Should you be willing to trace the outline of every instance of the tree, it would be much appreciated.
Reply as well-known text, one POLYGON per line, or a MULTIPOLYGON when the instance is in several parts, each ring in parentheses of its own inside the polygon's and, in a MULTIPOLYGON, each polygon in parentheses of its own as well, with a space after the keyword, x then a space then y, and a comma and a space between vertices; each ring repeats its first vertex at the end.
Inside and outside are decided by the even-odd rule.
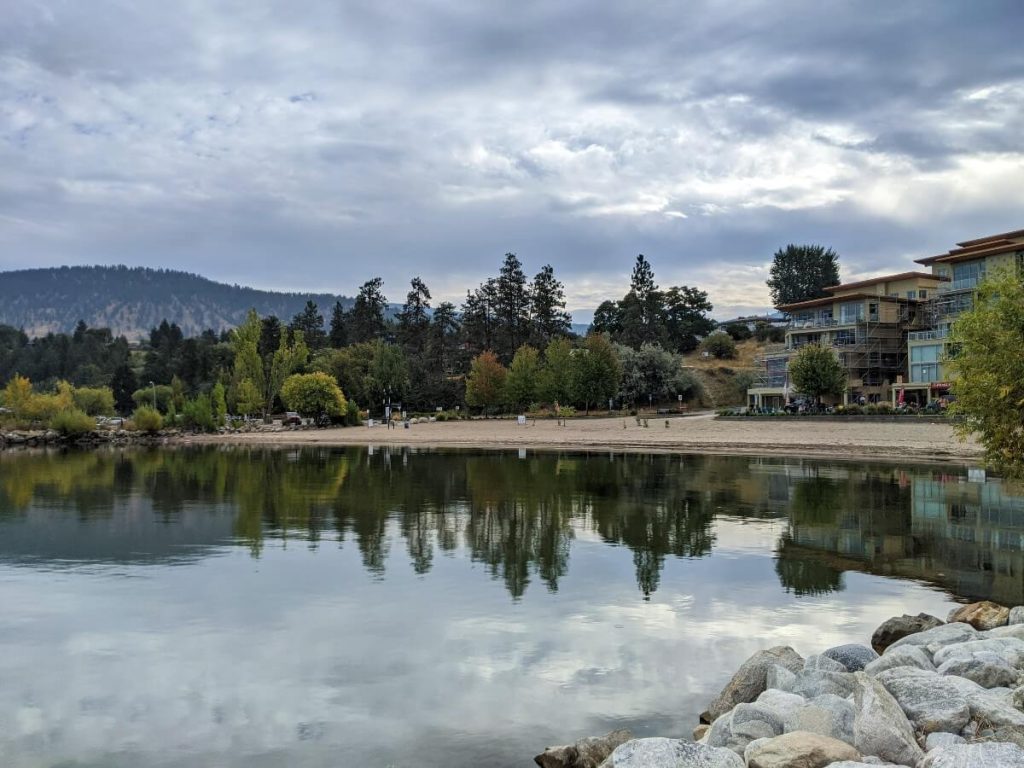
POLYGON ((819 404, 822 397, 828 395, 839 396, 845 391, 847 383, 847 375, 834 352, 829 348, 816 344, 808 344, 801 348, 789 361, 788 367, 790 378, 796 391, 813 398, 819 404))
POLYGON ((614 396, 618 390, 621 376, 621 365, 615 350, 607 336, 599 334, 590 334, 586 338, 581 349, 577 350, 573 356, 573 388, 576 401, 582 403, 588 414, 591 406, 605 402, 614 396))
POLYGON ((702 349, 712 357, 719 359, 732 359, 736 357, 737 353, 736 343, 730 335, 723 331, 716 331, 706 337, 701 344, 702 349))
POLYGON ((324 330, 324 317, 319 311, 316 303, 308 299, 304 309, 293 317, 290 327, 291 332, 301 332, 308 348, 314 351, 324 347, 327 339, 324 330))
POLYGON ((706 292, 694 287, 684 286, 672 286, 663 296, 667 340, 670 348, 680 352, 690 352, 699 346, 699 339, 709 334, 714 328, 714 322, 706 315, 714 309, 706 292))
POLYGON ((545 349, 543 364, 538 374, 537 395, 541 401, 551 404, 567 404, 572 402, 573 392, 573 352, 572 345, 566 337, 553 339, 545 349))
POLYGON ((348 341, 348 332, 347 328, 348 318, 348 314, 344 309, 340 301, 336 301, 332 311, 328 340, 329 347, 339 349, 347 345, 348 341))
POLYGON ((778 307, 794 303, 823 297, 829 294, 823 289, 839 284, 838 255, 832 250, 819 245, 789 245, 775 252, 770 270, 770 276, 767 282, 774 306, 778 307))
POLYGON ((957 428, 963 436, 976 432, 989 461, 1007 475, 1024 476, 1024 355, 1020 354, 1024 346, 1024 280, 1019 272, 1004 270, 991 275, 978 286, 972 309, 961 314, 954 323, 950 340, 952 353, 949 364, 953 377, 952 391, 956 398, 952 410, 966 417, 957 428))
POLYGON ((89 416, 95 416, 99 415, 108 416, 113 415, 115 410, 115 403, 113 391, 108 387, 76 387, 72 392, 72 396, 75 406, 89 416))
POLYGON ((213 388, 210 396, 216 424, 219 427, 226 426, 226 421, 227 409, 225 388, 222 382, 218 381, 213 388))
POLYGON ((251 391, 247 391, 244 399, 240 389, 242 381, 248 381, 250 386, 256 390, 258 403, 264 402, 263 394, 266 389, 266 376, 263 359, 260 353, 261 339, 268 342, 270 334, 264 337, 264 324, 254 310, 249 310, 245 321, 234 330, 231 343, 234 354, 232 389, 238 410, 247 415, 256 412, 261 407, 252 408, 251 391), (249 407, 243 409, 242 402, 249 407))
POLYGON ((621 327, 620 308, 618 302, 610 300, 604 300, 597 308, 594 313, 593 320, 591 325, 590 332, 606 334, 613 338, 617 338, 621 331, 621 327))
POLYGON ((134 406, 132 395, 137 388, 137 380, 131 368, 127 363, 123 363, 114 370, 111 382, 117 413, 126 414, 131 412, 134 406))
POLYGON ((349 316, 350 342, 357 343, 371 341, 383 336, 386 327, 385 320, 385 312, 387 305, 387 300, 382 291, 382 278, 376 277, 364 283, 360 288, 349 316))
POLYGON ((505 256, 499 275, 494 283, 494 315, 496 323, 496 350, 501 360, 510 360, 519 346, 527 340, 529 333, 531 303, 525 274, 521 263, 514 253, 508 252, 505 256))
POLYGON ((305 342, 304 333, 300 330, 295 330, 290 333, 281 333, 278 349, 274 352, 271 362, 269 374, 266 378, 263 396, 264 400, 264 413, 272 412, 275 398, 280 394, 284 381, 290 376, 304 367, 308 359, 309 350, 305 342), (292 338, 289 343, 289 334, 292 338))
POLYGON ((345 413, 347 406, 344 396, 333 377, 323 372, 315 372, 306 374, 293 374, 286 379, 281 390, 281 396, 287 407, 305 416, 340 416, 345 413))
POLYGON ((237 385, 235 397, 236 404, 236 408, 242 415, 249 416, 262 411, 264 404, 263 396, 259 387, 250 378, 243 378, 237 385))
POLYGON ((398 338, 408 353, 413 354, 418 354, 424 351, 427 343, 428 330, 430 325, 430 305, 431 295, 429 290, 420 277, 414 277, 411 282, 411 289, 407 295, 405 303, 397 316, 398 324, 398 338))
POLYGON ((522 345, 516 352, 509 369, 505 384, 505 402, 514 410, 518 410, 528 406, 536 399, 539 365, 539 355, 536 349, 528 345, 522 345))
POLYGON ((544 345, 557 336, 569 334, 571 326, 571 315, 565 311, 564 285, 555 277, 553 268, 546 264, 534 278, 529 292, 532 302, 533 335, 539 344, 544 345))
POLYGON ((644 345, 639 351, 621 345, 616 348, 622 371, 619 396, 624 401, 634 406, 651 401, 662 402, 668 399, 676 400, 681 394, 687 401, 700 395, 700 387, 694 377, 682 369, 683 357, 657 345, 644 345))
POLYGON ((455 306, 449 302, 443 302, 435 308, 431 322, 428 350, 428 357, 431 364, 438 373, 447 374, 454 372, 457 356, 460 325, 456 312, 455 306))
POLYGON ((461 325, 464 338, 469 349, 474 352, 481 352, 494 347, 496 324, 495 313, 496 291, 496 281, 492 279, 487 281, 474 291, 467 291, 466 299, 462 307, 461 325))
POLYGON ((468 405, 484 409, 496 407, 502 403, 504 398, 504 389, 507 376, 507 369, 503 366, 494 352, 486 350, 473 359, 466 383, 466 401, 468 405))

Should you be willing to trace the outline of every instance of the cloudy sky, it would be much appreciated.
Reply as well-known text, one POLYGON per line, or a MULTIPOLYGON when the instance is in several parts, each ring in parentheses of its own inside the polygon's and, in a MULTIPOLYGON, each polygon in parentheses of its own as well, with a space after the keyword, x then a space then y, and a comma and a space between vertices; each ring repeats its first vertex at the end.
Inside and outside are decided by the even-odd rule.
POLYGON ((837 248, 846 278, 888 271, 974 236, 1024 227, 1024 53, 1020 2, 721 2, 507 2, 312 0, 303 3, 250 0, 5 0, 0 18, 0 268, 110 263, 178 268, 257 287, 353 292, 364 279, 380 274, 391 299, 401 299, 412 275, 422 274, 437 297, 454 298, 496 270, 504 251, 516 251, 531 274, 550 261, 564 281, 579 321, 602 299, 622 295, 635 254, 646 253, 661 284, 697 284, 710 292, 719 317, 767 305, 764 279, 773 250, 789 242, 820 242, 837 248))

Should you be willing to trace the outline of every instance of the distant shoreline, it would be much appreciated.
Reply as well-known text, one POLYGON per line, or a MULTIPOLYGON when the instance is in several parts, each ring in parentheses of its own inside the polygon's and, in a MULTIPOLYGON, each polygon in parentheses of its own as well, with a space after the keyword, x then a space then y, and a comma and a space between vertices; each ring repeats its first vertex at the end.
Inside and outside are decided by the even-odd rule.
POLYGON ((976 464, 982 459, 982 448, 974 441, 960 442, 949 424, 929 422, 904 423, 775 421, 749 420, 719 420, 709 414, 680 419, 648 418, 648 427, 637 426, 634 418, 615 417, 568 420, 565 427, 552 420, 532 421, 523 427, 512 420, 478 420, 414 424, 407 428, 389 429, 381 426, 209 435, 183 435, 174 439, 173 443, 236 445, 293 445, 508 449, 700 453, 724 455, 747 455, 818 458, 840 460, 905 461, 956 464, 976 464))

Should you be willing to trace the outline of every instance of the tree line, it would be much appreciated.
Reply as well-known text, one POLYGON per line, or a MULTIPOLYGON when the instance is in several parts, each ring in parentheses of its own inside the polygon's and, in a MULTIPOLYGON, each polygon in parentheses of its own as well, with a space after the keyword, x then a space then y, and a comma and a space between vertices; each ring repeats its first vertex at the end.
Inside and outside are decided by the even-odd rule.
POLYGON ((413 412, 456 409, 521 410, 540 403, 588 410, 613 400, 624 406, 698 395, 700 387, 682 371, 680 352, 689 350, 714 328, 706 292, 683 285, 660 291, 647 258, 638 256, 627 295, 620 301, 601 304, 590 333, 583 339, 573 333, 563 285, 549 264, 529 278, 516 254, 506 253, 496 275, 468 292, 460 307, 446 301, 434 303, 429 286, 418 276, 411 280, 403 303, 394 309, 384 292, 381 277, 363 283, 349 309, 337 302, 326 315, 313 300, 289 320, 250 311, 241 325, 229 331, 186 337, 178 325, 165 320, 151 330, 145 344, 137 348, 105 329, 93 329, 80 322, 73 334, 52 334, 33 340, 17 329, 0 326, 0 381, 10 381, 17 373, 45 394, 60 385, 109 389, 115 412, 128 415, 141 408, 152 425, 154 412, 166 421, 210 428, 223 422, 227 414, 259 417, 289 408, 339 421, 358 419, 359 410, 378 412, 389 401, 413 412), (291 377, 305 377, 285 387, 291 377))

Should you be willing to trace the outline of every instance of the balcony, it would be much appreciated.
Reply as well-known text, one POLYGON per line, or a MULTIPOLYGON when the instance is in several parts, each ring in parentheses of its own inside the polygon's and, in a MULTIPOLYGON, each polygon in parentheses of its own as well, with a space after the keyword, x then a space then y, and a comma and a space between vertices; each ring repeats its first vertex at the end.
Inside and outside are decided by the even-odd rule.
POLYGON ((941 284, 938 289, 940 293, 952 292, 966 290, 974 290, 985 276, 983 273, 982 275, 968 278, 964 278, 941 284))
POLYGON ((939 340, 948 338, 949 332, 948 327, 934 330, 912 332, 908 333, 908 341, 918 341, 939 340))
POLYGON ((839 325, 837 321, 830 317, 826 318, 820 318, 800 320, 792 320, 787 327, 790 329, 808 329, 829 327, 839 325))

